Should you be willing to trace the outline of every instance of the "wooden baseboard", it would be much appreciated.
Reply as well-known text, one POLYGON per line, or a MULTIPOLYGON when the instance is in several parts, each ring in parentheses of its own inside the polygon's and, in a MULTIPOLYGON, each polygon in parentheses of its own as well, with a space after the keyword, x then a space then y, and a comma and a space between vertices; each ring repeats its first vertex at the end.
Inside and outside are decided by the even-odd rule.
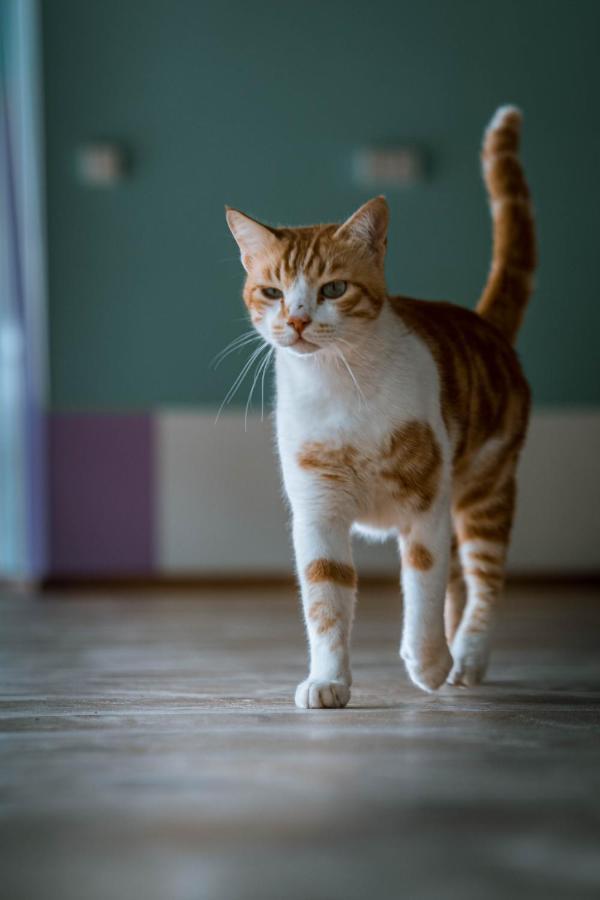
POLYGON ((266 574, 232 575, 219 575, 184 574, 186 575, 158 575, 154 577, 145 575, 95 576, 74 576, 57 575, 46 578, 41 585, 44 591, 57 590, 75 590, 95 591, 118 590, 147 591, 187 591, 233 589, 247 588, 251 589, 266 588, 295 588, 295 580, 290 576, 266 574))
MULTIPOLYGON (((203 575, 198 572, 182 575, 160 575, 152 577, 146 575, 92 576, 57 575, 43 580, 39 586, 46 591, 60 590, 93 592, 118 591, 153 592, 178 591, 184 592, 216 590, 296 589, 296 581, 293 576, 253 573, 246 575, 233 575, 227 574, 203 575)), ((507 577, 507 586, 550 586, 600 585, 600 570, 580 573, 550 572, 513 573, 507 577)), ((386 575, 376 576, 371 575, 360 578, 360 586, 365 587, 398 587, 398 579, 386 575)))

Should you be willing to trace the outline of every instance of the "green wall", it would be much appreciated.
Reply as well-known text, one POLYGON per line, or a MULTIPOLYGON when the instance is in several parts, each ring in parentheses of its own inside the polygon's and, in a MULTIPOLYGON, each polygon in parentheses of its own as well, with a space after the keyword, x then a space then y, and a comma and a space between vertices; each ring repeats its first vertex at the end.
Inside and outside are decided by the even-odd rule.
POLYGON ((485 278, 490 256, 489 220, 478 168, 478 149, 483 126, 499 102, 518 102, 526 112, 524 155, 538 211, 542 262, 537 292, 519 344, 538 404, 600 404, 598 266, 600 2, 580 0, 370 0, 228 0, 45 0, 44 19, 52 399, 54 409, 119 409, 219 403, 242 360, 237 357, 214 373, 207 364, 214 353, 245 327, 239 293, 242 277, 235 246, 224 224, 223 205, 226 201, 270 222, 299 224, 343 218, 368 196, 350 180, 351 151, 359 145, 410 139, 422 144, 432 157, 431 179, 417 188, 387 193, 392 213, 388 274, 391 291, 474 304, 485 278), (73 158, 79 142, 101 137, 123 141, 135 157, 131 178, 114 190, 94 190, 77 183, 73 158))

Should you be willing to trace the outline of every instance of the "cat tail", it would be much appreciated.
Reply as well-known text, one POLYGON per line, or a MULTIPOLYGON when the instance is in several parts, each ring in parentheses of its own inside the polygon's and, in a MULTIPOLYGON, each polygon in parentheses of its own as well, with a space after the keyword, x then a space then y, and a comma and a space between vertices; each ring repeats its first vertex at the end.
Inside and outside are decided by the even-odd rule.
POLYGON ((490 274, 476 310, 481 316, 495 325, 510 341, 514 342, 533 288, 533 276, 536 266, 536 247, 534 215, 529 191, 518 154, 522 116, 520 110, 513 106, 503 106, 498 109, 485 132, 482 150, 482 168, 490 202, 493 226, 493 253, 490 274))

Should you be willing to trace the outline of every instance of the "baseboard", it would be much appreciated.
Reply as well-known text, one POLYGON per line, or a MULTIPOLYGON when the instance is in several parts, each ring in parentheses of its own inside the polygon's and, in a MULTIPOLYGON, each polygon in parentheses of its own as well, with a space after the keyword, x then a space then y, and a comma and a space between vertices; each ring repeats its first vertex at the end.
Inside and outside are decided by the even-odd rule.
MULTIPOLYGON (((232 411, 215 423, 213 413, 168 411, 158 417, 156 462, 158 474, 158 570, 171 574, 193 570, 209 575, 221 572, 245 574, 266 573, 283 574, 292 567, 291 546, 271 423, 251 416, 245 431, 243 411, 232 411)), ((510 575, 557 573, 572 575, 600 570, 600 410, 536 410, 533 416, 519 472, 519 490, 516 519, 508 564, 510 575)), ((370 545, 355 541, 355 557, 360 576, 398 576, 397 550, 393 543, 370 545)))
MULTIPOLYGON (((138 593, 154 593, 222 591, 243 591, 295 589, 297 585, 293 575, 282 576, 265 573, 261 575, 253 574, 249 576, 237 575, 206 576, 201 573, 191 574, 151 577, 139 575, 108 577, 53 576, 27 586, 20 585, 20 590, 26 592, 35 588, 47 591, 86 592, 127 591, 138 593)), ((506 587, 520 587, 537 586, 541 587, 600 586, 600 570, 582 573, 544 572, 507 575, 506 587)), ((399 588, 399 579, 386 574, 360 577, 359 588, 376 587, 399 588)), ((0 587, 13 587, 10 582, 0 582, 0 587)))

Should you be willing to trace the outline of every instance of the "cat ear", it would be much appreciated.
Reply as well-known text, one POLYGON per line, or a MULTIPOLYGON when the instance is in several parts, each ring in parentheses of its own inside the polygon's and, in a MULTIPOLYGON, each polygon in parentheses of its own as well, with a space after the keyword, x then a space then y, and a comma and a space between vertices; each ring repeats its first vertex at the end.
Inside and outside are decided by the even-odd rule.
POLYGON ((278 241, 276 233, 271 229, 239 211, 230 207, 226 206, 226 219, 233 236, 239 247, 243 266, 247 270, 253 258, 275 247, 278 241))
POLYGON ((334 236, 360 242, 366 244, 374 251, 378 253, 385 252, 389 214, 387 202, 383 196, 378 196, 363 205, 345 222, 339 227, 334 236))

